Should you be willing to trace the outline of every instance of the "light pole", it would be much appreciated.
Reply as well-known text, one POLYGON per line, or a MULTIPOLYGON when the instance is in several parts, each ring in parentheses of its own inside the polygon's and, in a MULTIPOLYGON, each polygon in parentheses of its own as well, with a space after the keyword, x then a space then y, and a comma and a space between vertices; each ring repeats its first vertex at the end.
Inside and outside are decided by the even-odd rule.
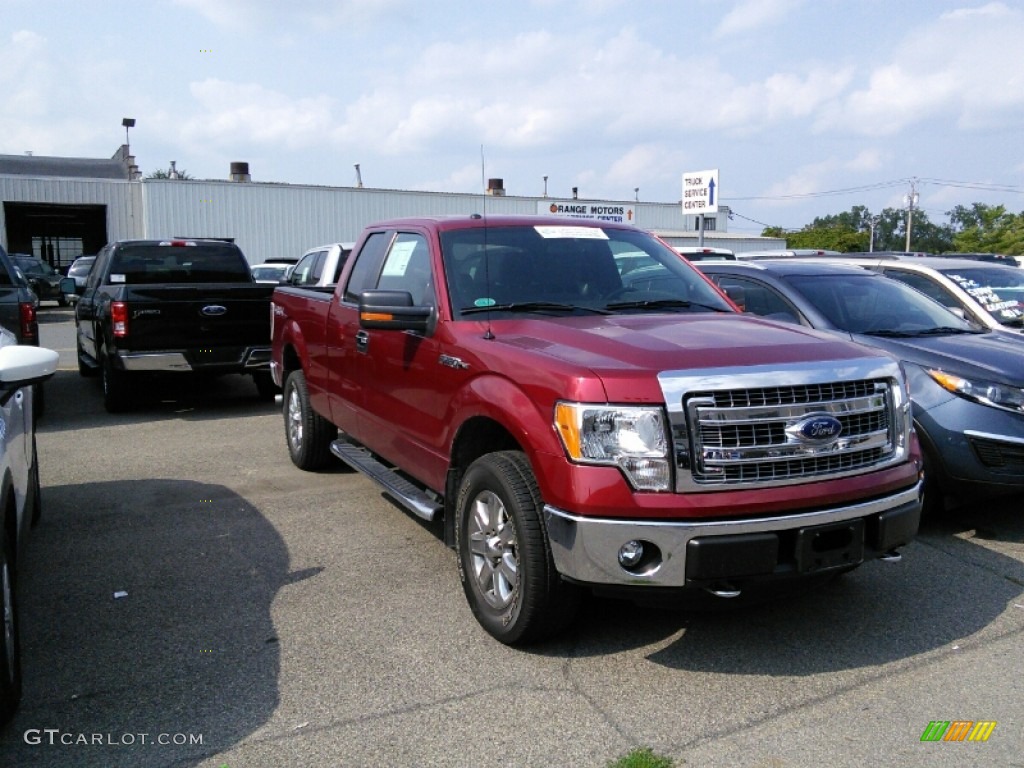
POLYGON ((880 216, 874 216, 869 219, 870 236, 869 234, 869 252, 873 252, 874 240, 874 236, 875 230, 880 220, 880 216))
POLYGON ((125 127, 126 135, 126 154, 130 156, 129 128, 134 127, 137 121, 133 118, 126 117, 122 119, 122 126, 125 127))

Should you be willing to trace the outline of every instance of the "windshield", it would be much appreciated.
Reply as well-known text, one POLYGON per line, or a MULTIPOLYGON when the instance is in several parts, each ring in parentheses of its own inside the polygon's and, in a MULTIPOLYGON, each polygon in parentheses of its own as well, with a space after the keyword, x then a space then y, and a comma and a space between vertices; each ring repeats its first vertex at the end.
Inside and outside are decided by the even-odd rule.
POLYGON ((837 328, 852 333, 882 335, 909 336, 942 333, 969 333, 978 330, 934 300, 901 282, 868 272, 848 274, 794 275, 785 278, 837 328))
POLYGON ((287 265, 278 265, 276 266, 257 266, 252 269, 252 274, 255 280, 260 281, 267 281, 278 282, 284 275, 287 270, 287 265))
POLYGON ((77 259, 69 269, 68 276, 83 276, 88 275, 96 258, 94 257, 86 259, 77 259))
POLYGON ((546 226, 511 226, 443 231, 441 242, 455 318, 467 317, 486 312, 498 317, 514 313, 569 314, 660 312, 732 312, 732 308, 703 277, 677 254, 644 231, 561 224, 546 226))
POLYGON ((19 258, 17 261, 18 266, 27 274, 51 276, 56 273, 52 266, 43 261, 31 258, 19 258))
POLYGON ((940 270, 944 275, 973 297, 987 312, 1004 325, 1019 327, 1024 323, 1024 269, 994 266, 980 266, 972 268, 940 270))
POLYGON ((167 244, 136 244, 117 249, 109 270, 111 282, 137 284, 218 282, 253 282, 250 269, 238 248, 218 245, 197 244, 180 246, 167 244))

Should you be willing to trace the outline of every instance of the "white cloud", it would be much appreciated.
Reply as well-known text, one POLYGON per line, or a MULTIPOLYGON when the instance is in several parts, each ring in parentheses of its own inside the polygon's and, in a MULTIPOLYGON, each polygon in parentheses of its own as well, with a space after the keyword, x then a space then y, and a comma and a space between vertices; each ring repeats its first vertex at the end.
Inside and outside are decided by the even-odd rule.
POLYGON ((324 143, 330 135, 333 125, 332 112, 333 100, 325 96, 294 98, 256 84, 238 84, 215 79, 190 84, 190 91, 201 109, 201 113, 185 120, 179 130, 189 142, 218 144, 225 147, 231 147, 248 142, 259 145, 277 145, 296 150, 324 143))
POLYGON ((282 24, 297 21, 302 24, 336 27, 347 23, 356 24, 393 13, 396 8, 409 4, 409 0, 332 0, 328 3, 318 0, 291 0, 285 4, 278 0, 173 0, 176 4, 190 9, 217 25, 226 28, 252 30, 275 27, 282 24))
POLYGON ((741 0, 723 18, 716 29, 715 36, 722 37, 743 34, 783 21, 787 15, 803 4, 804 0, 741 0))
POLYGON ((901 133, 913 125, 926 124, 932 129, 971 128, 1018 125, 1024 114, 1024 51, 1019 42, 1024 35, 1024 12, 1012 10, 1002 3, 993 3, 980 8, 962 10, 945 14, 936 21, 917 28, 892 53, 889 60, 881 62, 872 69, 865 86, 854 91, 826 112, 818 123, 820 130, 836 129, 880 136, 901 133))

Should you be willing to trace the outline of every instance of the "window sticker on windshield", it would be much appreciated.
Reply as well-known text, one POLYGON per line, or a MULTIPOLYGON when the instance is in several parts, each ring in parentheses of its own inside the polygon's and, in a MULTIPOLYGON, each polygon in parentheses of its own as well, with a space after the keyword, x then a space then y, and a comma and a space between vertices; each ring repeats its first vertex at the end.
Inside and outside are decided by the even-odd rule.
POLYGON ((473 302, 475 307, 487 307, 496 305, 496 301, 492 298, 478 298, 473 302))
POLYGON ((608 237, 602 229, 594 227, 570 226, 536 226, 535 229, 542 238, 551 239, 593 239, 608 240, 608 237))
POLYGON ((109 279, 111 283, 126 283, 126 276, 123 274, 111 274, 109 279))
POLYGON ((382 276, 389 276, 400 277, 405 276, 411 256, 417 245, 416 241, 395 242, 392 248, 383 267, 382 276))

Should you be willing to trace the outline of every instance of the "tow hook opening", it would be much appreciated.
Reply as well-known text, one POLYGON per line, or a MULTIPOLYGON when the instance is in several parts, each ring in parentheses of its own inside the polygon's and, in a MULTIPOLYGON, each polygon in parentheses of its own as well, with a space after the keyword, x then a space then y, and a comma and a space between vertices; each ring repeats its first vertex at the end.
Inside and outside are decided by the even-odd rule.
POLYGON ((719 598, 728 599, 740 596, 741 590, 730 583, 726 582, 718 582, 704 587, 705 591, 719 598))

